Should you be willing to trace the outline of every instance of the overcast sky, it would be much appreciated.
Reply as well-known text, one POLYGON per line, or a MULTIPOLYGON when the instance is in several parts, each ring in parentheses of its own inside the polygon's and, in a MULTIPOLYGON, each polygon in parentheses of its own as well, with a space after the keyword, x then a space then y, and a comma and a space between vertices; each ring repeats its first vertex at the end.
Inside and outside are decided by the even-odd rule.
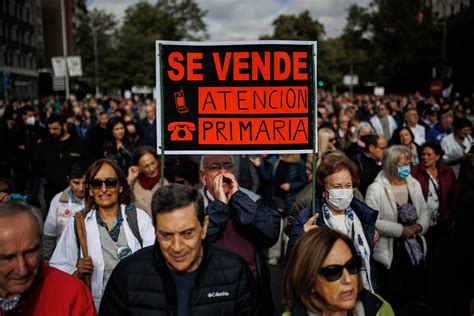
MULTIPOLYGON (((305 10, 309 10, 313 18, 316 18, 324 25, 327 37, 333 37, 340 34, 345 24, 346 10, 352 4, 358 4, 362 6, 366 6, 370 0, 195 0, 203 10, 208 11, 205 20, 211 40, 253 40, 258 39, 260 35, 271 34, 272 30, 271 24, 273 20, 281 14, 296 14, 305 10)), ((101 9, 114 14, 121 19, 127 6, 137 3, 139 0, 87 0, 88 7, 101 9)))

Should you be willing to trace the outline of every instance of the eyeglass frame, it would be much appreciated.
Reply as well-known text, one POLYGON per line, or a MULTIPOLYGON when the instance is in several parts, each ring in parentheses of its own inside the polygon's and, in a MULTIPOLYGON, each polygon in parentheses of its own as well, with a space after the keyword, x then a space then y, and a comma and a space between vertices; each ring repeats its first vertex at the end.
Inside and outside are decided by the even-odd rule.
POLYGON ((228 172, 233 170, 236 166, 236 164, 232 162, 225 162, 223 163, 213 163, 203 169, 207 170, 212 173, 216 173, 223 169, 227 171, 228 172), (215 167, 212 166, 215 165, 215 167), (225 166, 226 164, 227 166, 227 167, 225 166), (216 167, 218 166, 219 168, 216 167))

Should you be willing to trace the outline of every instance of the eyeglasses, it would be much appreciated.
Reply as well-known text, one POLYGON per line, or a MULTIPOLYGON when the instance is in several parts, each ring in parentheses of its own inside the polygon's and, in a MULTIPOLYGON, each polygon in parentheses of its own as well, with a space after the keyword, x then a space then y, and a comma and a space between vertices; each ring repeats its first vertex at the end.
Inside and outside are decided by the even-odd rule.
POLYGON ((353 257, 343 265, 332 265, 321 268, 319 273, 328 281, 331 282, 338 280, 342 275, 344 267, 351 275, 359 273, 361 266, 361 261, 359 256, 355 256, 357 257, 353 257))
POLYGON ((207 167, 204 168, 206 169, 213 173, 216 173, 223 169, 225 169, 225 171, 231 171, 234 169, 235 165, 235 164, 230 162, 227 162, 223 163, 214 163, 207 167))
POLYGON ((94 189, 98 189, 101 188, 104 183, 107 188, 115 188, 117 185, 119 181, 118 178, 109 178, 105 180, 96 179, 92 179, 89 184, 90 184, 90 187, 94 189))

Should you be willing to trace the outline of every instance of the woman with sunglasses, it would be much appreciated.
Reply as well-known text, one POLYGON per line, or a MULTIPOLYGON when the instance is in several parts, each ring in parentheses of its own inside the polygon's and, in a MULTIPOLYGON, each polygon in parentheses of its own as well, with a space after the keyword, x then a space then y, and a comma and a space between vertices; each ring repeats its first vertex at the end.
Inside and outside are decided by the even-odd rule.
POLYGON ((359 316, 363 315, 372 316, 390 316, 394 315, 390 305, 379 296, 363 289, 361 273, 361 262, 353 243, 347 235, 325 227, 320 227, 310 231, 299 239, 284 271, 284 296, 288 311, 282 315, 287 316, 314 315, 330 316, 334 315, 343 316, 354 315, 359 316))
POLYGON ((420 303, 424 293, 424 289, 426 244, 423 236, 429 228, 430 217, 420 184, 417 180, 410 175, 411 151, 403 145, 394 145, 384 151, 382 165, 382 169, 368 189, 366 196, 367 205, 379 211, 379 216, 376 223, 376 227, 380 234, 380 240, 375 244, 374 255, 376 262, 377 275, 382 295, 389 301, 396 311, 404 304, 409 302, 420 303))
POLYGON ((154 229, 150 217, 141 209, 132 206, 133 196, 124 173, 116 163, 110 160, 102 159, 91 165, 87 171, 85 179, 87 191, 85 197, 85 208, 86 212, 84 222, 88 252, 88 256, 83 257, 82 249, 79 245, 76 224, 77 219, 69 222, 61 237, 50 261, 50 265, 68 273, 83 279, 85 275, 91 275, 91 288, 94 301, 97 310, 99 309, 100 301, 109 277, 111 273, 120 260, 142 248, 153 244, 155 240, 154 229), (133 217, 136 222, 131 222, 133 217))
POLYGON ((354 191, 358 184, 357 167, 343 153, 335 152, 325 155, 317 169, 316 174, 317 185, 315 207, 313 212, 310 207, 302 209, 296 216, 292 226, 285 257, 288 258, 291 253, 296 242, 300 236, 317 227, 325 226, 346 234, 353 242, 362 261, 363 271, 362 276, 363 286, 370 291, 374 291, 377 285, 373 268, 374 264, 373 255, 374 243, 378 237, 374 226, 379 213, 354 196, 354 191))
MULTIPOLYGON (((156 152, 153 148, 146 146, 138 147, 133 154, 132 161, 132 165, 129 169, 127 179, 135 198, 135 205, 144 210, 151 216, 151 202, 153 194, 161 187, 161 164, 158 156, 156 152)), ((165 179, 164 184, 168 183, 165 179)))

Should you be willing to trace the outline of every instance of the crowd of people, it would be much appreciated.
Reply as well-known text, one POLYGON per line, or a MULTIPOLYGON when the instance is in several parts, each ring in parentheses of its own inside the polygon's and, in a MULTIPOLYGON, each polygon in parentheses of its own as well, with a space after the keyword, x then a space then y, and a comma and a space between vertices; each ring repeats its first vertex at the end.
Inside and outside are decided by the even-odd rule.
POLYGON ((167 156, 163 163, 157 153, 156 131, 158 126, 154 103, 151 99, 77 98, 73 96, 65 102, 50 98, 35 102, 14 101, 0 107, 0 315, 39 314, 76 315, 143 315, 156 313, 183 315, 270 315, 284 311, 285 315, 407 315, 407 311, 439 315, 469 315, 474 296, 474 258, 472 254, 474 218, 471 194, 474 187, 474 162, 472 128, 474 98, 465 97, 444 98, 424 97, 418 93, 409 96, 335 95, 321 92, 317 96, 318 155, 307 154, 167 156), (275 264, 284 266, 283 292, 272 296, 272 268, 275 264), (316 183, 314 195, 312 181, 316 183))

